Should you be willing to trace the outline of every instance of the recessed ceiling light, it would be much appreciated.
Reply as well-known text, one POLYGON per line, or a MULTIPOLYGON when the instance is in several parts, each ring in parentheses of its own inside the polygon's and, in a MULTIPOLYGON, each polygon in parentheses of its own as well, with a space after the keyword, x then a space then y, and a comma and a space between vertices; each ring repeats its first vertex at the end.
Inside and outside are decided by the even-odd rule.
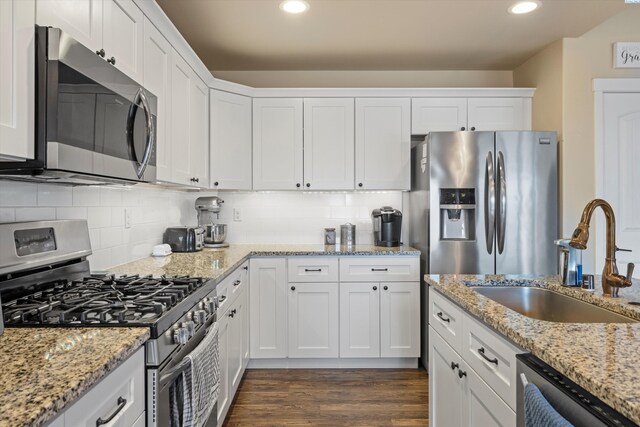
POLYGON ((529 0, 525 1, 521 1, 514 4, 508 9, 509 13, 516 14, 524 14, 529 13, 539 8, 541 4, 541 2, 537 0, 529 0))
POLYGON ((280 3, 280 9, 286 12, 294 14, 298 14, 304 12, 308 10, 310 6, 306 1, 302 0, 286 0, 280 3))

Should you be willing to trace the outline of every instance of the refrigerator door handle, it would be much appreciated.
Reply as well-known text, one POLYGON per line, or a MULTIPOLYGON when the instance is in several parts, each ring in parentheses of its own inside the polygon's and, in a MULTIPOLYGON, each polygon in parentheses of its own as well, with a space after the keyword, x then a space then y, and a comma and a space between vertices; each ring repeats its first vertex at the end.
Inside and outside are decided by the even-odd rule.
POLYGON ((496 188, 494 174, 494 165, 492 152, 489 152, 486 159, 485 178, 484 217, 485 227, 485 235, 488 254, 493 254, 493 247, 495 232, 495 226, 496 188))
POLYGON ((499 205, 497 211, 497 246, 498 254, 503 254, 504 249, 506 226, 507 195, 506 184, 506 176, 503 152, 498 152, 497 165, 497 178, 498 182, 497 189, 497 197, 499 205))

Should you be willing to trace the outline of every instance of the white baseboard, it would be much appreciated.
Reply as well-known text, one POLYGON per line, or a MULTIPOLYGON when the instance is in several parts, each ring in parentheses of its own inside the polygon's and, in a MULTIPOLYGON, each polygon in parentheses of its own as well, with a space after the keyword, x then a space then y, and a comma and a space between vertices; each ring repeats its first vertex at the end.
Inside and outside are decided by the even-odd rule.
POLYGON ((418 358, 334 358, 324 359, 320 358, 312 359, 250 359, 247 369, 313 369, 318 368, 331 369, 329 368, 340 369, 377 368, 381 369, 398 368, 402 368, 411 369, 418 368, 418 358))

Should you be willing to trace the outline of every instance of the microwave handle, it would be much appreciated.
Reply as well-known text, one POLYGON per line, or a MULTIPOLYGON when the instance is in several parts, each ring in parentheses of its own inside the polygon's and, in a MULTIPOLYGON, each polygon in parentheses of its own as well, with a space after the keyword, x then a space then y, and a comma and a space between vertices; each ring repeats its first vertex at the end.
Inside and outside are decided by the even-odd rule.
POLYGON ((153 153, 153 148, 155 144, 155 128, 150 108, 142 87, 137 92, 129 111, 127 122, 127 140, 130 158, 134 165, 136 175, 141 179, 153 153), (135 149, 133 131, 135 118, 140 103, 145 113, 145 124, 146 142, 142 162, 138 161, 137 155, 135 149))

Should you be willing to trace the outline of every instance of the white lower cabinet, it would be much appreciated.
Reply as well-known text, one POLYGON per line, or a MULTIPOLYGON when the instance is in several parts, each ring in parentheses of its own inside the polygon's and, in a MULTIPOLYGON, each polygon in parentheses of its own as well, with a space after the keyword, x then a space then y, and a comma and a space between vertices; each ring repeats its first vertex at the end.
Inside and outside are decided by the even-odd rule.
POLYGON ((230 403, 229 370, 229 321, 227 316, 218 315, 218 337, 219 359, 220 381, 217 411, 218 425, 222 425, 230 403))
POLYGON ((340 283, 340 357, 367 358, 375 358, 380 357, 380 296, 378 283, 340 283))
POLYGON ((386 283, 382 282, 380 294, 380 329, 381 357, 420 357, 420 302, 419 282, 396 282, 386 283))
POLYGON ((339 354, 339 306, 338 283, 289 283, 288 324, 288 358, 337 358, 339 354))

